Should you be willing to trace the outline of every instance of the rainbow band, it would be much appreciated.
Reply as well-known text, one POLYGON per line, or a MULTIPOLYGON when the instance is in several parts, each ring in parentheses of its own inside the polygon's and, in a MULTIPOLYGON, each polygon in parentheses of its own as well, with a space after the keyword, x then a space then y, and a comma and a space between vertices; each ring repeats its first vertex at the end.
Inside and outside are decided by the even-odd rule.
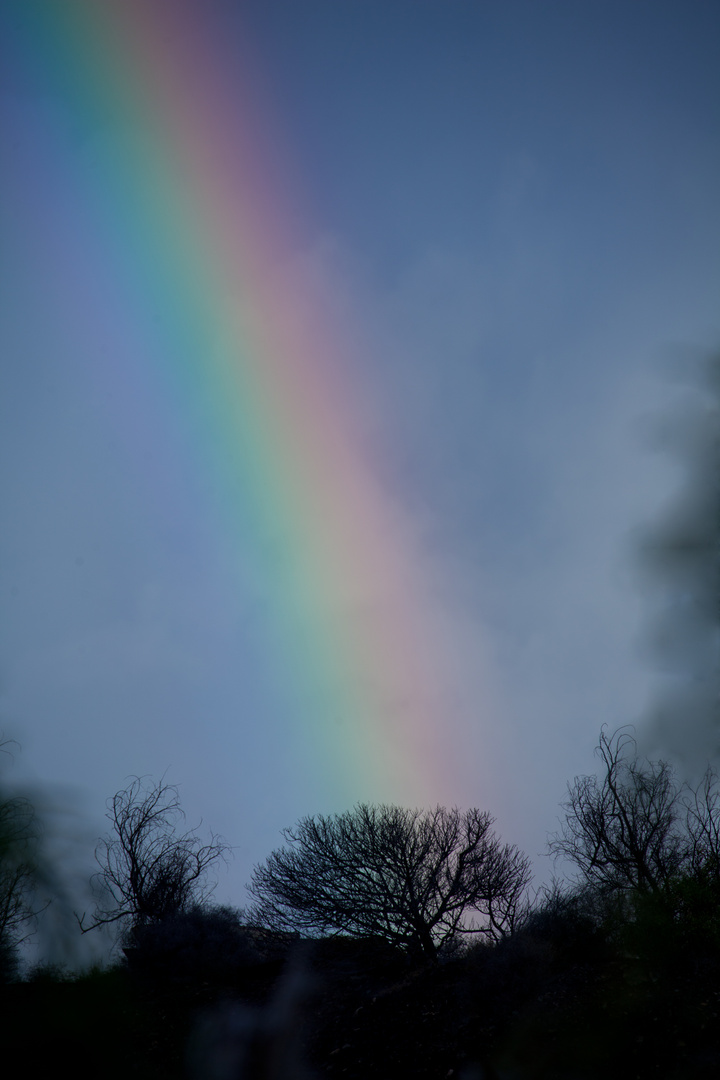
POLYGON ((197 442, 194 453, 219 493, 214 510, 245 553, 250 540, 255 572, 271 583, 272 619, 282 634, 277 676, 288 683, 303 707, 294 719, 340 793, 360 776, 363 797, 432 802, 439 777, 448 784, 464 750, 450 746, 444 728, 448 671, 407 527, 374 478, 359 433, 348 352, 328 313, 316 309, 291 254, 302 250, 303 237, 277 180, 285 168, 260 104, 250 56, 230 52, 207 4, 182 0, 63 0, 62 4, 20 0, 17 21, 29 51, 36 50, 50 83, 60 83, 75 115, 99 131, 107 124, 123 149, 112 172, 100 173, 89 152, 66 183, 76 191, 77 209, 100 272, 111 277, 126 324, 136 328, 139 395, 151 384, 188 417, 197 442))

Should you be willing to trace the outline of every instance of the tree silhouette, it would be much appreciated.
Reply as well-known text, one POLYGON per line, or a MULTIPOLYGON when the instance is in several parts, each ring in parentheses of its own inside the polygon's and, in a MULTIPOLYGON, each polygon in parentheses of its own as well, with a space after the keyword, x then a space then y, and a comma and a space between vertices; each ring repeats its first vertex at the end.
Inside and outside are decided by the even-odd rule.
POLYGON ((594 776, 577 777, 568 788, 568 797, 562 805, 566 816, 560 831, 550 838, 549 848, 552 854, 566 857, 577 866, 585 883, 602 889, 619 890, 658 890, 680 869, 683 859, 683 837, 679 822, 681 798, 670 767, 665 762, 641 763, 637 757, 635 740, 628 730, 621 729, 611 736, 601 733, 596 752, 603 764, 605 774, 599 779, 594 776))
POLYGON ((180 805, 178 789, 161 781, 156 784, 137 776, 128 787, 118 792, 109 802, 107 815, 112 825, 111 834, 100 841, 96 850, 96 860, 101 868, 93 880, 101 895, 91 925, 85 925, 85 917, 79 920, 82 931, 86 932, 101 925, 123 920, 136 927, 187 910, 190 906, 205 903, 215 887, 207 881, 209 867, 219 859, 225 858, 229 848, 218 836, 211 835, 209 843, 203 843, 196 830, 177 833, 177 826, 186 819, 180 805))
MULTIPOLYGON (((41 829, 38 816, 31 800, 22 795, 11 795, 0 790, 0 969, 12 967, 16 946, 31 935, 35 928, 36 918, 47 906, 48 900, 39 895, 48 876, 41 857, 41 829)), ((11 739, 0 740, 0 752, 7 753, 11 739)))
POLYGON ((550 853, 569 859, 579 870, 581 883, 605 891, 659 892, 680 875, 702 876, 720 882, 720 793, 717 773, 710 767, 697 787, 678 783, 669 763, 639 758, 634 737, 627 729, 620 729, 611 736, 602 731, 596 751, 603 764, 603 776, 578 776, 568 788, 568 797, 562 805, 566 816, 559 832, 549 838, 550 853))
POLYGON ((501 844, 492 830, 493 817, 474 808, 465 812, 439 807, 429 811, 403 809, 396 806, 359 804, 353 810, 333 816, 304 817, 295 827, 282 831, 288 845, 272 853, 265 863, 256 867, 248 889, 256 902, 247 917, 274 929, 361 936, 378 936, 413 953, 435 958, 438 948, 466 934, 480 934, 494 940, 513 929, 530 877, 529 861, 516 848, 501 844))

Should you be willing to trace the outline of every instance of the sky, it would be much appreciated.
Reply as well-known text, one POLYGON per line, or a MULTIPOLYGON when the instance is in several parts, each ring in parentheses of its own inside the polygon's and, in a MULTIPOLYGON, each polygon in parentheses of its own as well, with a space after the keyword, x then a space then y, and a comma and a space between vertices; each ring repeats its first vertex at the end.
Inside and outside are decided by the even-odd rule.
POLYGON ((189 822, 222 834, 235 850, 215 896, 242 907, 252 867, 281 842, 280 830, 306 814, 339 812, 360 801, 476 806, 496 816, 498 833, 534 858, 540 879, 553 869, 541 856, 569 779, 591 770, 600 726, 643 722, 657 688, 643 648, 648 609, 633 568, 638 534, 664 511, 680 478, 676 464, 650 447, 652 418, 673 411, 679 390, 665 375, 668 359, 709 354, 720 343, 720 79, 717 62, 720 9, 711 2, 468 0, 130 0, 118 2, 7 0, 0 6, 2 160, 0 226, 0 597, 0 727, 21 745, 5 772, 75 817, 83 853, 104 830, 105 800, 137 774, 178 783, 189 822))

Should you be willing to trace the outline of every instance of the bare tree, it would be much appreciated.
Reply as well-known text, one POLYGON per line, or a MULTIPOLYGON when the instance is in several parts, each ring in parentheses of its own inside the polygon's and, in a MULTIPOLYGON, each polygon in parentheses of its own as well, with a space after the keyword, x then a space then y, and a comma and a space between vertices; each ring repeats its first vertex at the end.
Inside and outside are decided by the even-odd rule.
MULTIPOLYGON (((41 838, 40 822, 33 803, 23 795, 13 795, 0 791, 0 943, 6 950, 10 950, 31 935, 35 927, 36 918, 47 906, 47 900, 38 895, 45 878, 40 854, 41 838)), ((0 740, 0 752, 7 754, 11 739, 0 740)))
POLYGON ((530 863, 516 848, 501 844, 492 830, 493 817, 474 808, 466 812, 439 807, 430 811, 411 810, 393 806, 360 804, 352 810, 339 815, 306 817, 294 827, 282 831, 288 845, 272 853, 265 863, 256 867, 249 890, 256 903, 247 918, 279 930, 294 930, 313 934, 338 933, 359 936, 375 935, 411 951, 434 957, 439 947, 471 932, 495 939, 511 931, 530 879, 530 863))
POLYGON ((39 912, 34 897, 37 874, 39 832, 37 819, 32 803, 23 796, 0 797, 0 940, 22 940, 39 912))
POLYGON ((208 870, 217 860, 226 858, 229 847, 215 834, 204 844, 195 829, 178 833, 177 828, 186 819, 179 802, 178 788, 163 782, 153 783, 146 778, 136 777, 128 787, 118 792, 108 803, 108 817, 112 825, 112 832, 100 841, 96 850, 96 860, 100 868, 93 881, 101 895, 91 925, 85 925, 85 915, 79 920, 83 933, 105 924, 121 921, 137 926, 184 911, 192 905, 206 902, 215 886, 208 883, 208 870))
POLYGON ((677 785, 671 767, 665 762, 641 761, 637 756, 635 740, 627 729, 621 729, 610 736, 602 731, 596 753, 603 763, 603 776, 579 776, 568 788, 568 796, 562 806, 566 816, 560 831, 550 838, 549 847, 552 854, 565 857, 577 866, 583 883, 603 889, 658 891, 685 865, 687 848, 682 788, 677 785))
POLYGON ((686 812, 687 834, 687 864, 694 876, 720 887, 720 780, 716 771, 709 767, 699 785, 693 789, 689 789, 684 800, 686 812))

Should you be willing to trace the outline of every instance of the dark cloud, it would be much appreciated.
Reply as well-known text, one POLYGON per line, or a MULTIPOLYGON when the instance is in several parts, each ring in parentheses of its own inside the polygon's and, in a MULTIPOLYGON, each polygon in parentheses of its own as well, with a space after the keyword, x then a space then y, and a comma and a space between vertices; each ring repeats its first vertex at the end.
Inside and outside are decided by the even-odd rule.
POLYGON ((655 424, 655 445, 671 454, 682 470, 677 492, 656 521, 639 535, 638 546, 638 577, 648 599, 646 650, 663 675, 647 720, 645 737, 659 749, 680 758, 691 771, 702 770, 708 762, 720 759, 720 353, 701 361, 687 361, 683 366, 689 390, 670 413, 655 424))

